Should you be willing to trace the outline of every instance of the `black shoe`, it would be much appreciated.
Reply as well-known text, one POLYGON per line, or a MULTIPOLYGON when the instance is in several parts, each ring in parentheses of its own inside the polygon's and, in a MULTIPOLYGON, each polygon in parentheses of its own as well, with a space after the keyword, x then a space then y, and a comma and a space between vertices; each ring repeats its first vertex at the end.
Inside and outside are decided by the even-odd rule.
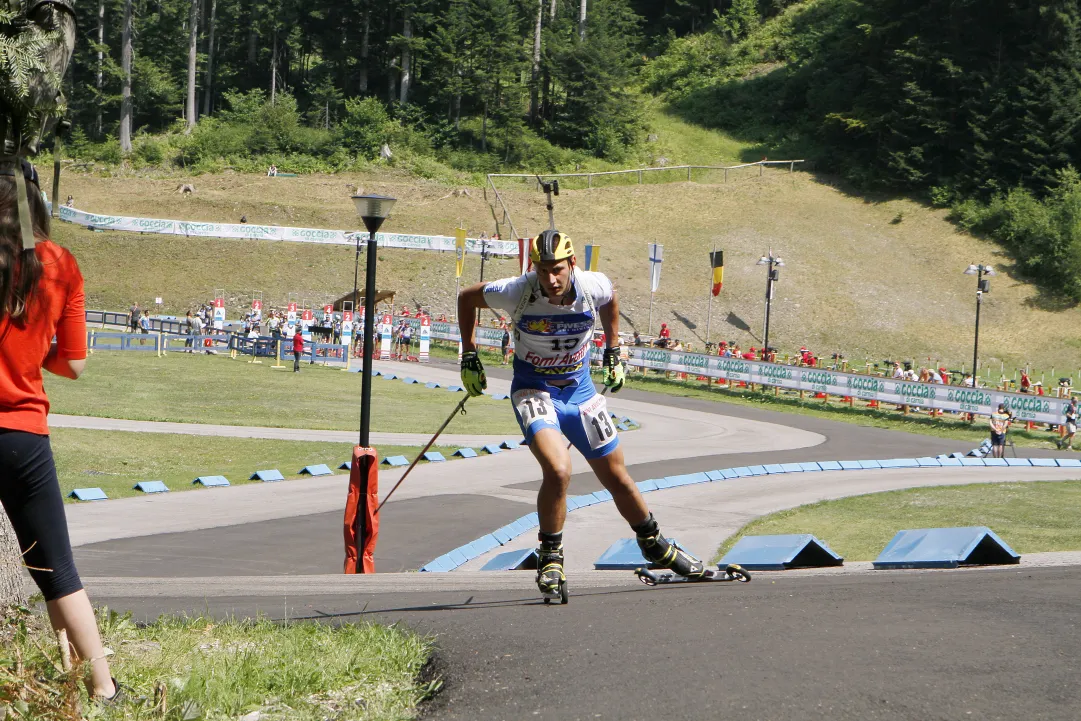
POLYGON ((124 703, 127 699, 126 687, 119 683, 114 677, 112 681, 114 685, 114 692, 112 696, 108 697, 95 697, 98 704, 104 707, 115 707, 124 703))
POLYGON ((639 534, 636 538, 644 557, 657 567, 671 570, 677 574, 691 579, 703 576, 705 572, 705 564, 670 542, 658 531, 651 535, 643 536, 639 534))

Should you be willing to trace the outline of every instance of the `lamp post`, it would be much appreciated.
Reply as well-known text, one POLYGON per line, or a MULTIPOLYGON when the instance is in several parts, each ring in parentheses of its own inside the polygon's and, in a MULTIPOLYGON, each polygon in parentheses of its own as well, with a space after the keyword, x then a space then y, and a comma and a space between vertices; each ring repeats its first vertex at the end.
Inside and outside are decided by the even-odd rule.
MULTIPOLYGON (((391 197, 375 195, 365 195, 352 198, 369 234, 366 259, 365 306, 362 377, 362 389, 359 446, 369 448, 371 386, 372 376, 377 250, 376 233, 390 212, 397 199, 391 197)), ((353 297, 356 302, 360 243, 358 233, 357 240, 357 250, 353 297)))
POLYGON ((773 283, 779 279, 779 267, 785 267, 785 262, 781 258, 773 255, 771 247, 767 256, 762 256, 756 264, 762 266, 768 266, 766 294, 766 303, 764 333, 763 341, 764 347, 764 357, 768 357, 770 351, 769 338, 769 328, 771 304, 773 295, 773 283))
POLYGON ((990 281, 983 277, 997 275, 991 265, 979 264, 971 264, 963 273, 967 275, 977 275, 976 308, 974 341, 973 362, 972 370, 973 388, 977 388, 978 350, 980 314, 983 294, 990 291, 990 281))

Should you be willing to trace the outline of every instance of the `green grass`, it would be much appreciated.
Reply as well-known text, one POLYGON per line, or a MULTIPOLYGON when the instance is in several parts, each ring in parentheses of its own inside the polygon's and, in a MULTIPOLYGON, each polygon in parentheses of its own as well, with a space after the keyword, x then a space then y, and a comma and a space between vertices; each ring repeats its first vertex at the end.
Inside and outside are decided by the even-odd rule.
POLYGON ((1081 481, 1004 483, 922 488, 869 494, 811 504, 768 515, 750 522, 722 544, 713 558, 716 563, 743 535, 760 535, 810 533, 828 543, 833 550, 850 562, 873 560, 900 529, 966 526, 988 526, 1019 553, 1081 550, 1081 481))
POLYGON ((89 717, 103 721, 178 721, 182 719, 231 720, 258 710, 264 719, 296 721, 406 719, 414 717, 419 702, 439 690, 441 680, 419 680, 431 652, 431 640, 400 628, 364 623, 335 625, 307 622, 276 623, 265 619, 242 621, 201 618, 164 618, 145 626, 105 609, 98 613, 104 644, 116 653, 110 659, 111 670, 129 689, 127 702, 103 710, 88 703, 78 681, 82 669, 62 674, 55 639, 42 614, 19 609, 4 616, 0 657, 0 711, 8 709, 7 719, 46 721, 74 721, 85 716, 75 713, 72 702, 81 702, 89 717))
MULTIPOLYGON (((360 374, 319 366, 303 366, 301 373, 270 369, 270 360, 257 366, 242 359, 175 353, 159 358, 149 353, 96 351, 90 358, 84 376, 74 382, 46 374, 46 388, 54 413, 156 421, 356 431, 359 427, 360 374)), ((372 430, 383 432, 435 432, 461 398, 460 394, 376 378, 372 387, 372 430)), ((466 415, 457 415, 444 432, 511 436, 520 432, 506 403, 482 397, 469 400, 466 415)))
MULTIPOLYGON (((65 497, 73 488, 100 487, 109 498, 143 495, 131 487, 141 481, 162 480, 171 491, 183 491, 202 487, 191 485, 194 478, 205 475, 224 475, 232 485, 261 482, 247 480, 257 470, 279 469, 286 478, 300 478, 297 471, 307 465, 326 464, 336 472, 339 464, 351 458, 353 444, 303 441, 293 441, 58 428, 51 431, 51 441, 61 488, 65 497)), ((411 461, 421 449, 407 446, 379 446, 380 459, 393 455, 403 455, 411 461)), ((440 452, 451 462, 455 447, 435 446, 431 449, 440 452)))

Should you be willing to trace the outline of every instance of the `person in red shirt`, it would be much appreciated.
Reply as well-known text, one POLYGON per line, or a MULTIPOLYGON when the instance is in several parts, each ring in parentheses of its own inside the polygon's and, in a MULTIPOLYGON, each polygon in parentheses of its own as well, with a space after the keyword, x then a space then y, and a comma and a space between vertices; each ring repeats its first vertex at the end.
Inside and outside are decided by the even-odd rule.
POLYGON ((304 340, 299 325, 292 340, 294 359, 294 372, 299 372, 300 366, 300 358, 304 348, 304 340))
POLYGON ((660 330, 657 337, 664 339, 670 339, 670 331, 666 323, 662 323, 660 330))
POLYGON ((33 167, 25 161, 0 163, 0 498, 18 540, 25 564, 44 597, 53 628, 65 631, 77 659, 90 663, 89 693, 98 698, 115 699, 120 691, 110 672, 92 608, 74 563, 62 497, 51 448, 47 420, 49 401, 44 390, 42 370, 74 380, 84 371, 87 356, 83 278, 72 254, 49 240, 49 219, 33 167), (18 187, 14 173, 23 174, 32 223, 33 245, 24 242, 18 209, 18 187))

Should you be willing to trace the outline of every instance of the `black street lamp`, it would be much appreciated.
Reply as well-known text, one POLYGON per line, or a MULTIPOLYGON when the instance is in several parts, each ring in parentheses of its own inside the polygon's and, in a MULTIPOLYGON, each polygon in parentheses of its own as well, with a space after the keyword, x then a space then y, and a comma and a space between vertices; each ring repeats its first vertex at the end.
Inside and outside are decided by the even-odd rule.
POLYGON ((979 264, 971 264, 963 273, 967 275, 977 275, 978 279, 976 295, 977 300, 976 307, 974 344, 972 374, 972 387, 977 388, 978 350, 979 334, 980 312, 983 294, 990 291, 990 281, 983 277, 997 275, 991 265, 979 264))
POLYGON ((781 258, 773 255, 771 248, 766 256, 762 256, 756 264, 768 266, 766 296, 766 306, 764 332, 763 345, 764 343, 764 357, 768 357, 770 351, 769 338, 769 330, 771 303, 773 296, 773 283, 779 280, 779 267, 785 267, 785 262, 781 258))
MULTIPOLYGON (((363 351, 361 411, 359 445, 365 448, 369 447, 371 387, 372 377, 374 320, 375 306, 377 250, 376 233, 390 213, 396 199, 391 197, 375 195, 352 196, 358 213, 361 217, 369 234, 367 243, 365 297, 365 309, 363 351)), ((356 303, 360 240, 357 233, 357 250, 353 298, 356 303)))

